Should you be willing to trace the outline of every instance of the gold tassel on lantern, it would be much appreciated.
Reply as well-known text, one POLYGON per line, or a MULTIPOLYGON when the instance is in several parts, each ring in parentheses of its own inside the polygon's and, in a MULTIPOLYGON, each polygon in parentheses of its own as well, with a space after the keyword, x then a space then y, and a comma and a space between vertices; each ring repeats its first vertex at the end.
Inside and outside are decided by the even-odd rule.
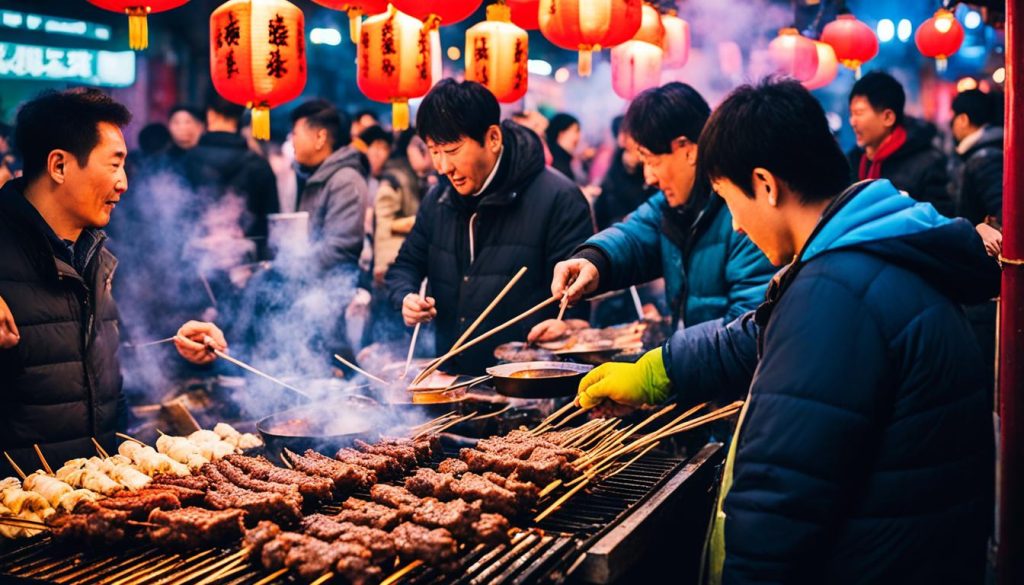
POLYGON ((255 139, 260 140, 270 140, 270 108, 265 105, 252 106, 251 124, 252 126, 252 134, 255 139))
POLYGON ((359 8, 350 8, 348 11, 349 22, 350 26, 350 37, 353 44, 358 44, 361 31, 361 25, 363 13, 363 10, 359 8))
POLYGON ((581 46, 578 55, 578 72, 581 77, 590 77, 592 70, 592 48, 588 46, 587 47, 581 46))
POLYGON ((148 48, 148 29, 147 16, 150 8, 141 6, 129 8, 126 11, 129 17, 129 45, 132 50, 142 50, 148 48))
POLYGON ((394 131, 402 131, 408 129, 410 121, 410 108, 407 100, 397 100, 392 102, 392 127, 394 131))

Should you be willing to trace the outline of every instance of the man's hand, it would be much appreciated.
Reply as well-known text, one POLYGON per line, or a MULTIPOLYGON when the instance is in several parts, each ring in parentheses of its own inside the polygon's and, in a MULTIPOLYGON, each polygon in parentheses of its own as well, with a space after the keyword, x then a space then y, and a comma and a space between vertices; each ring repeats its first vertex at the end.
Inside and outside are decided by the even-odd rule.
POLYGON ((568 303, 573 304, 581 300, 583 296, 597 290, 600 274, 594 264, 587 260, 579 258, 575 258, 560 262, 554 268, 551 289, 552 295, 561 297, 568 288, 568 303))
POLYGON ((0 349, 8 349, 12 348, 18 344, 20 340, 20 334, 17 328, 14 317, 5 301, 0 297, 0 349))
POLYGON ((431 297, 422 297, 415 293, 409 293, 404 297, 402 309, 402 314, 404 321, 407 326, 413 326, 417 324, 431 321, 437 314, 435 299, 431 297))
POLYGON ((550 319, 540 322, 529 331, 527 338, 527 342, 531 344, 538 342, 547 342, 556 340, 564 336, 569 330, 568 324, 563 320, 550 319))
POLYGON ((227 351, 227 343, 223 333, 214 323, 195 321, 188 321, 178 331, 174 340, 175 347, 183 358, 197 365, 207 364, 215 360, 216 356, 209 348, 221 351, 227 351))
POLYGON ((1001 253, 1002 247, 1002 232, 995 228, 985 223, 981 223, 976 226, 976 230, 981 237, 985 247, 986 251, 991 257, 998 258, 1001 253))
POLYGON ((648 352, 635 363, 606 363, 594 369, 581 380, 575 403, 582 408, 591 409, 607 399, 619 404, 635 407, 659 404, 667 398, 671 385, 663 361, 663 348, 659 347, 648 352))

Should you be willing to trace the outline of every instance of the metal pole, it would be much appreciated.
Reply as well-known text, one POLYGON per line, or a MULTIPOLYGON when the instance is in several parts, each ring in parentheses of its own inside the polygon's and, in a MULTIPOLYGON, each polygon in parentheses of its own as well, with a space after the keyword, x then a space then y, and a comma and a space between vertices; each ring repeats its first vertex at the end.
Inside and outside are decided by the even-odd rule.
POLYGON ((1024 169, 1017 163, 1024 154, 1024 92, 1020 89, 1024 80, 1024 0, 1006 0, 1005 105, 1006 116, 1003 191, 1003 267, 999 325, 1000 433, 998 533, 999 539, 997 574, 1000 585, 1024 584, 1024 463, 1024 230, 1024 169))

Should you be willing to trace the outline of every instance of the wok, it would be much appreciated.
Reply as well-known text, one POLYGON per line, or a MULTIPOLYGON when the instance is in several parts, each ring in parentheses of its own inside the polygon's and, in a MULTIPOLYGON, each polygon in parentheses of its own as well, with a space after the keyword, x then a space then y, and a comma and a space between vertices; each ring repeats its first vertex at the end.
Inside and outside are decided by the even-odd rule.
POLYGON ((270 453, 279 454, 285 448, 300 453, 308 449, 332 453, 340 448, 352 446, 357 439, 369 442, 378 440, 381 433, 380 422, 387 419, 386 410, 373 401, 359 396, 348 396, 343 399, 319 402, 293 408, 265 417, 257 422, 257 429, 270 453))
POLYGON ((499 394, 517 398, 554 398, 574 395, 583 376, 592 369, 593 365, 548 361, 536 361, 505 364, 488 368, 487 373, 491 375, 495 389, 499 394))

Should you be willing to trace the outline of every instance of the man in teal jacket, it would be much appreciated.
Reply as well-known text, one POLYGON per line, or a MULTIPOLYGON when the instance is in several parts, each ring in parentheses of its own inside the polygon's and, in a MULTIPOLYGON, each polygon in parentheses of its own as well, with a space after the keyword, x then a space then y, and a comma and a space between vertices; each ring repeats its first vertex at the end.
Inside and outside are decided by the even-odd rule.
MULTIPOLYGON (((768 282, 775 271, 764 255, 741 233, 733 230, 732 217, 720 198, 713 195, 708 182, 697 170, 697 139, 710 114, 709 106, 696 90, 685 84, 676 82, 642 92, 629 106, 624 123, 627 131, 638 145, 647 181, 661 189, 625 220, 586 240, 572 258, 555 266, 552 293, 561 296, 567 287, 570 303, 589 295, 616 290, 664 277, 668 306, 677 327, 722 319, 728 322, 762 302, 768 282)), ((530 340, 542 339, 547 329, 543 323, 531 331, 530 340)))

